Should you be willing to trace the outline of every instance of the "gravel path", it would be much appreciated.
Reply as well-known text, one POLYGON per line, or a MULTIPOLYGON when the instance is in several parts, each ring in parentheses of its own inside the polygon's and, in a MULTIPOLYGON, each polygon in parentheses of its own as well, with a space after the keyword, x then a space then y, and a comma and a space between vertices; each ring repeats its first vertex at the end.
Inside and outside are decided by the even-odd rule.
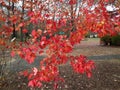
POLYGON ((120 59, 120 54, 116 54, 118 55, 102 55, 98 56, 100 55, 96 56, 88 56, 88 59, 95 60, 107 60, 116 59, 120 59))
MULTIPOLYGON (((88 57, 88 59, 95 60, 107 60, 116 59, 120 59, 120 48, 118 47, 113 47, 107 46, 109 47, 100 46, 99 43, 99 39, 87 39, 89 40, 82 41, 81 44, 76 45, 74 48, 73 52, 70 54, 75 55, 80 55, 80 54, 84 55, 88 57)), ((25 60, 21 60, 20 58, 15 59, 17 60, 13 59, 12 61, 13 61, 9 66, 8 64, 8 68, 10 68, 10 70, 15 71, 21 71, 21 70, 33 67, 39 66, 39 61, 43 59, 45 56, 38 56, 33 64, 28 64, 25 60)))
MULTIPOLYGON (((19 59, 15 61, 9 65, 8 64, 8 68, 12 71, 19 71, 33 67, 39 66, 39 61, 43 59, 45 57, 43 56, 39 56, 39 58, 38 56, 33 64, 28 64, 26 61, 19 59)), ((116 59, 120 59, 120 54, 116 55, 104 55, 100 56, 102 55, 98 56, 88 56, 88 59, 96 61, 94 60, 107 60, 116 59)))

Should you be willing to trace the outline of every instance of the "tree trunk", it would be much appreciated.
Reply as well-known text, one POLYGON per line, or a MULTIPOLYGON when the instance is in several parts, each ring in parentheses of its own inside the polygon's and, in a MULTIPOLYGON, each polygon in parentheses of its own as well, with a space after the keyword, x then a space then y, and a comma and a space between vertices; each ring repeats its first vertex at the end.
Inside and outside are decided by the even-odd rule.
MULTIPOLYGON (((12 38, 16 38, 16 34, 15 25, 13 22, 13 29, 12 38)), ((14 7, 14 2, 12 2, 12 12, 14 16, 14 11, 15 5, 14 7)))
MULTIPOLYGON (((20 41, 23 42, 23 36, 24 38, 23 31, 23 27, 19 28, 21 29, 20 32, 20 41)), ((24 0, 23 0, 22 5, 22 12, 21 21, 24 21, 24 16, 23 18, 24 14, 24 0)))

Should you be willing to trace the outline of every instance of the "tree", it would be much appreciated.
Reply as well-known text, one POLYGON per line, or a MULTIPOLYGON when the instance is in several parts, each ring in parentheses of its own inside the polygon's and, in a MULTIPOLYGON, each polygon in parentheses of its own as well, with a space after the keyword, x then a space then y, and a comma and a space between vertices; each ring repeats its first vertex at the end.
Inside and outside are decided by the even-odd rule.
MULTIPOLYGON (((25 41, 27 42, 21 42, 13 45, 12 48, 9 44, 9 48, 13 49, 11 53, 13 57, 15 53, 17 54, 22 58, 26 60, 30 64, 34 62, 35 58, 39 55, 46 53, 47 56, 41 61, 40 62, 40 68, 33 67, 32 71, 30 72, 26 71, 25 70, 24 75, 28 77, 29 81, 28 86, 33 87, 41 87, 43 82, 55 81, 55 86, 58 82, 59 81, 63 81, 59 74, 59 68, 58 68, 61 64, 65 64, 70 61, 71 67, 72 65, 74 71, 81 74, 86 73, 88 77, 91 77, 92 72, 91 74, 93 67, 94 69, 94 62, 90 60, 90 61, 84 56, 83 55, 77 56, 72 56, 68 54, 73 51, 73 47, 74 45, 80 43, 80 42, 84 37, 87 32, 90 31, 97 33, 100 37, 105 35, 108 34, 113 35, 120 32, 119 28, 114 27, 114 25, 120 26, 120 21, 116 18, 111 18, 109 14, 106 9, 106 5, 110 3, 111 4, 113 0, 29 0, 23 1, 22 6, 22 15, 21 19, 18 19, 16 20, 18 12, 16 12, 17 14, 14 13, 15 8, 13 8, 14 4, 18 2, 20 0, 12 0, 12 6, 13 17, 6 17, 17 27, 22 27, 21 30, 21 41, 23 41, 22 38, 22 32, 25 33, 27 32, 26 27, 27 26, 31 24, 33 25, 31 33, 31 38, 27 40, 25 41), (23 12, 26 17, 26 20, 24 23, 19 22, 20 20, 25 18, 23 18, 23 12), (64 34, 60 34, 60 32, 64 32, 64 34), (22 29, 24 24, 24 30, 22 29), (25 11, 25 7, 26 9, 26 14, 25 11)), ((9 33, 9 37, 12 34, 10 33, 15 31, 15 27, 13 26, 12 30, 8 25, 8 28, 12 31, 8 33, 8 30, 5 34, 9 33)), ((0 42, 1 42, 0 45, 3 45, 3 37, 0 42)), ((0 20, 5 21, 3 17, 1 17, 0 20)), ((0 35, 3 35, 3 31, 2 29, 0 35)), ((2 15, 5 16, 4 12, 2 15)), ((115 7, 118 8, 120 7, 115 7)))

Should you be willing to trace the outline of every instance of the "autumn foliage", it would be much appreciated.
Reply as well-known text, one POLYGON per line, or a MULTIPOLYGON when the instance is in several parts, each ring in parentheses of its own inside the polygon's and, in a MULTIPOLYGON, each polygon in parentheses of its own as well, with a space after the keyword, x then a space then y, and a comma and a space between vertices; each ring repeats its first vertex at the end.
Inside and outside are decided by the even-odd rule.
MULTIPOLYGON (((1 6, 7 8, 9 12, 9 16, 5 14, 1 8, 0 11, 0 42, 0 46, 4 46, 7 48, 12 49, 11 54, 11 56, 15 57, 15 54, 19 55, 21 58, 25 60, 30 64, 34 62, 36 57, 45 54, 46 56, 42 61, 41 59, 40 64, 39 68, 35 67, 33 67, 31 71, 24 71, 22 75, 27 76, 29 81, 28 86, 33 87, 41 87, 43 82, 46 82, 55 81, 55 88, 58 81, 64 81, 61 76, 60 78, 59 72, 59 66, 68 63, 72 66, 73 70, 77 73, 83 74, 86 73, 86 75, 90 78, 92 74, 92 69, 94 69, 94 62, 90 60, 86 59, 88 58, 83 55, 77 56, 72 56, 68 53, 71 53, 74 45, 80 43, 80 42, 85 36, 88 32, 89 31, 97 33, 101 37, 107 34, 111 35, 115 35, 115 34, 120 32, 120 19, 117 17, 111 18, 111 14, 108 12, 106 8, 105 8, 107 4, 115 2, 114 0, 80 0, 82 1, 76 0, 22 0, 10 0, 10 5, 6 4, 4 1, 0 1, 1 6), (12 39, 17 38, 15 34, 13 38, 11 38, 11 36, 14 32, 21 33, 21 38, 27 34, 28 33, 30 34, 28 39, 24 41, 19 42, 19 40, 14 40, 12 39), (12 2, 12 4, 23 2, 22 7, 23 13, 20 12, 22 11, 17 10, 17 7, 13 9, 11 5, 12 2), (30 32, 27 26, 31 25, 32 23, 32 29, 30 32), (12 43, 8 41, 13 40, 12 43), (65 34, 61 34, 61 32, 63 33, 65 34)), ((120 13, 119 9, 118 11, 118 15, 120 13)), ((117 9, 117 4, 116 7, 117 9)))

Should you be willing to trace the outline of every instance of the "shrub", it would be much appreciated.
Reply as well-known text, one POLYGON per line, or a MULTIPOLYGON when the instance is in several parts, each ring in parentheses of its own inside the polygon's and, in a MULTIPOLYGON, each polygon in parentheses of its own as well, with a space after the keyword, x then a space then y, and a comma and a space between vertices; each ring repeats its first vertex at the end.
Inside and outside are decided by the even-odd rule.
POLYGON ((101 40, 104 44, 105 45, 116 45, 116 46, 120 45, 120 35, 119 34, 114 36, 107 35, 101 38, 101 40))
POLYGON ((120 35, 115 35, 117 36, 113 36, 111 39, 112 43, 112 45, 118 45, 116 46, 120 45, 120 35))
POLYGON ((106 45, 110 44, 111 46, 111 36, 109 35, 107 35, 103 37, 102 36, 101 41, 103 41, 104 45, 106 45))

